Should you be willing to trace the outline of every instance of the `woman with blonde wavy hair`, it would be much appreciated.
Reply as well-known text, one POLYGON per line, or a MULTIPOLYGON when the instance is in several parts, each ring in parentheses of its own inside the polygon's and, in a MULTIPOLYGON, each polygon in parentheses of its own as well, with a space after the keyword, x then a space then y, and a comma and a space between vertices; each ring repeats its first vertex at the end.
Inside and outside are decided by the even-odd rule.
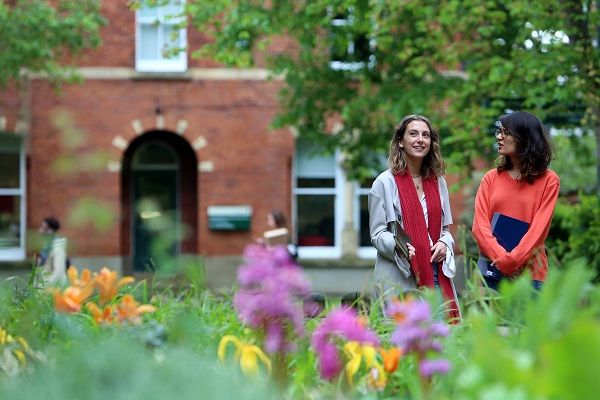
POLYGON ((376 178, 369 193, 370 233, 372 243, 378 252, 374 271, 376 288, 375 296, 387 303, 389 299, 408 291, 420 288, 433 288, 440 293, 447 305, 448 316, 453 320, 461 318, 455 289, 452 281, 455 271, 453 252, 454 241, 449 229, 452 219, 447 184, 444 178, 445 165, 441 155, 439 134, 427 117, 419 115, 410 115, 403 118, 396 128, 390 143, 389 168, 376 178), (401 235, 403 230, 409 237, 401 235))

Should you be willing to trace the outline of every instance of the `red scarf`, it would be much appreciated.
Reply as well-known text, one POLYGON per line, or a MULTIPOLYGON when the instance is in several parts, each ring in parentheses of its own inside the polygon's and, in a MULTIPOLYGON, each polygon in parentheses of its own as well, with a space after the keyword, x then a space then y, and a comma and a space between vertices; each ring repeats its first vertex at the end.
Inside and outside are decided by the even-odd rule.
MULTIPOLYGON (((413 181, 409 173, 401 173, 394 176, 398 189, 402 214, 402 223, 405 230, 411 239, 411 244, 417 252, 410 262, 418 287, 434 287, 433 267, 431 261, 431 247, 429 239, 430 236, 434 244, 439 240, 442 226, 442 210, 437 177, 424 178, 422 182, 426 201, 428 216, 428 225, 426 224, 420 201, 413 181)), ((441 263, 438 263, 438 282, 443 296, 449 303, 449 318, 459 318, 459 313, 451 280, 442 273, 441 263)))

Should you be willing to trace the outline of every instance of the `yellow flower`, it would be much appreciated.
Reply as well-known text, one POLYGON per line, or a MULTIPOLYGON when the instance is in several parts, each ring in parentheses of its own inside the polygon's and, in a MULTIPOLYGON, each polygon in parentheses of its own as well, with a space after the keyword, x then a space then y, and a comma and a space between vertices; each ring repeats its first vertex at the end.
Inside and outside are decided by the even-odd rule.
POLYGON ((24 353, 20 350, 14 350, 13 353, 17 359, 20 365, 25 365, 26 361, 26 358, 24 353))
POLYGON ((23 366, 26 364, 26 353, 31 353, 31 350, 27 342, 24 338, 18 336, 14 337, 8 333, 4 328, 0 328, 0 345, 8 345, 20 365, 23 366))
POLYGON ((258 346, 246 343, 242 343, 236 336, 230 335, 226 335, 220 341, 218 349, 218 356, 221 361, 224 361, 227 345, 232 342, 236 347, 235 359, 239 359, 241 368, 244 374, 249 375, 256 375, 258 371, 258 360, 260 360, 267 368, 270 373, 271 369, 271 361, 258 346))
POLYGON ((368 386, 377 390, 383 390, 387 383, 387 376, 382 366, 378 363, 374 363, 374 364, 367 376, 367 382, 368 386))
POLYGON ((86 304, 97 324, 109 324, 115 321, 114 310, 112 306, 108 305, 104 306, 101 310, 94 302, 90 302, 86 304))
POLYGON ((96 275, 95 280, 100 296, 100 303, 104 303, 108 302, 114 298, 120 288, 125 285, 134 282, 135 279, 132 277, 124 277, 118 280, 116 271, 112 271, 105 267, 103 267, 100 272, 100 273, 96 275))
POLYGON ((27 342, 24 338, 21 337, 17 337, 16 340, 21 346, 25 351, 29 351, 30 349, 30 348, 27 342))
POLYGON ((0 328, 0 344, 3 345, 10 343, 14 341, 13 337, 4 329, 2 328, 0 328))
POLYGON ((91 282, 83 287, 76 287, 72 286, 68 287, 61 292, 58 288, 52 290, 54 296, 55 308, 57 311, 69 313, 79 312, 83 303, 87 300, 92 293, 94 288, 91 282))
POLYGON ((141 305, 134 299, 132 295, 128 294, 124 296, 119 304, 117 304, 116 309, 117 316, 120 321, 126 321, 134 323, 138 323, 141 322, 141 315, 148 312, 153 312, 157 309, 151 305, 141 305))
POLYGON ((346 374, 348 382, 352 385, 354 377, 359 370, 363 360, 367 368, 370 368, 376 364, 376 348, 370 345, 363 345, 357 342, 352 341, 346 343, 344 346, 344 351, 349 360, 346 364, 346 374))

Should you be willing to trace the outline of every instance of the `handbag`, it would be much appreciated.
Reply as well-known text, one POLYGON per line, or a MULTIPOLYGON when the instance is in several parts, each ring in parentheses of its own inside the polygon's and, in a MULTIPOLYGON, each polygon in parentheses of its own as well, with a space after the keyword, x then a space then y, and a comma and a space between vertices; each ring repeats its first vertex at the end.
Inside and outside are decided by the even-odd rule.
POLYGON ((409 261, 409 250, 407 244, 411 242, 411 240, 409 236, 403 228, 400 220, 396 219, 396 221, 388 222, 388 230, 393 234, 395 245, 394 257, 396 264, 405 277, 409 277, 411 273, 411 269, 409 261))

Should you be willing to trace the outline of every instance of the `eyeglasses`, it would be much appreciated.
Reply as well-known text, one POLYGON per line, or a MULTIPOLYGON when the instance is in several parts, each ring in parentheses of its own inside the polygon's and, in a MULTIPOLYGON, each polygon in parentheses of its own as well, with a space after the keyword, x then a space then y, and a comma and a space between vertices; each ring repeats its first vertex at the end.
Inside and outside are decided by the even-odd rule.
POLYGON ((496 136, 496 138, 499 134, 501 137, 501 138, 505 138, 508 136, 512 136, 512 132, 509 130, 503 127, 499 126, 497 126, 493 132, 494 136, 496 136))

